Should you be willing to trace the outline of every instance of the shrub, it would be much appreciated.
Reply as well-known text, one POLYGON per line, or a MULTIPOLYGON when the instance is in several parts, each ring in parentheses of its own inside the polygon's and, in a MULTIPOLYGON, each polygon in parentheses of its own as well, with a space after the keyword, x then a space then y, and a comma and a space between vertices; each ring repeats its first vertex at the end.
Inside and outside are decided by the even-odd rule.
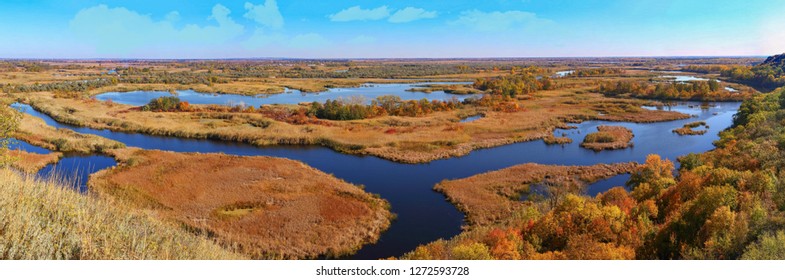
POLYGON ((167 96, 163 97, 160 97, 152 100, 146 105, 142 107, 143 111, 165 112, 184 111, 189 110, 190 106, 188 102, 182 102, 178 97, 172 96, 167 96))

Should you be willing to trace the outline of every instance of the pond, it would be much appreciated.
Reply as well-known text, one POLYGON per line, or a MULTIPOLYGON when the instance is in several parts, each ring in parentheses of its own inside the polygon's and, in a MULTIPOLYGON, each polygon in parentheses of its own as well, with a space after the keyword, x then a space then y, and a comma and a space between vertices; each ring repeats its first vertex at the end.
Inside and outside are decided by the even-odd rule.
POLYGON ((559 77, 564 77, 571 74, 575 72, 574 70, 567 70, 563 71, 557 71, 554 76, 554 77, 561 78, 559 77))
MULTIPOLYGON (((251 96, 232 94, 201 93, 191 90, 183 90, 175 92, 177 97, 192 104, 240 105, 257 107, 261 105, 274 104, 293 104, 317 102, 322 103, 328 100, 344 99, 348 100, 360 98, 364 103, 368 104, 377 97, 387 95, 395 95, 404 100, 419 100, 424 98, 430 100, 440 100, 444 101, 453 99, 462 100, 471 95, 462 95, 450 94, 443 91, 435 91, 428 93, 408 90, 415 88, 433 84, 471 84, 469 83, 443 82, 430 82, 428 83, 386 84, 367 84, 354 88, 331 88, 324 92, 312 93, 304 93, 298 90, 286 89, 285 93, 251 96)), ((130 92, 109 92, 97 95, 96 98, 103 101, 111 99, 113 102, 135 106, 143 106, 153 99, 165 96, 174 96, 166 91, 132 91, 130 92)))
POLYGON ((459 122, 463 123, 467 123, 475 121, 480 119, 484 117, 482 114, 478 114, 478 115, 469 116, 461 119, 459 122))
MULTIPOLYGON (((154 136, 77 127, 58 123, 47 115, 37 112, 27 105, 15 106, 30 114, 43 118, 47 123, 56 127, 73 129, 78 132, 94 134, 122 142, 129 146, 180 152, 219 152, 236 155, 262 155, 288 158, 301 161, 320 170, 352 183, 364 185, 366 191, 377 194, 390 202, 393 212, 398 215, 389 230, 382 234, 379 242, 365 246, 349 258, 362 259, 374 259, 398 256, 414 249, 417 245, 427 243, 441 238, 447 239, 459 233, 465 217, 439 193, 433 191, 434 185, 442 180, 463 178, 528 162, 545 164, 582 165, 635 161, 643 162, 648 154, 657 153, 671 160, 691 152, 698 153, 713 149, 712 141, 719 139, 716 133, 732 124, 732 117, 741 103, 720 103, 706 109, 700 109, 700 103, 686 102, 663 109, 683 112, 697 116, 686 120, 648 124, 618 123, 591 121, 577 124, 575 129, 557 129, 555 134, 573 138, 573 143, 565 145, 547 145, 542 141, 530 141, 474 151, 466 156, 435 161, 423 164, 405 164, 393 162, 370 156, 358 156, 339 153, 327 148, 315 146, 279 146, 257 147, 245 144, 217 141, 154 136), (603 124, 620 125, 633 129, 635 146, 628 149, 596 152, 578 147, 586 133, 595 131, 597 126, 603 124), (682 127, 686 122, 705 120, 710 127, 707 134, 696 136, 680 136, 670 132, 673 128, 682 127)), ((102 165, 94 158, 74 157, 74 161, 80 162, 77 166, 102 165)), ((62 170, 67 173, 73 170, 62 170)))
POLYGON ((660 77, 664 78, 671 79, 677 82, 700 81, 708 81, 709 79, 697 77, 696 76, 680 75, 666 75, 660 77))

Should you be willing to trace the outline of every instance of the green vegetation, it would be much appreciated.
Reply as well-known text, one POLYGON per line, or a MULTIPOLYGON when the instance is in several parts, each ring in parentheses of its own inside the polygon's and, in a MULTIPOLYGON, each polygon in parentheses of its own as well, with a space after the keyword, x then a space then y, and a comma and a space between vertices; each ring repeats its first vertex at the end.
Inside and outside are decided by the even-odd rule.
POLYGON ((567 75, 567 76, 582 77, 607 76, 616 75, 620 75, 624 73, 624 70, 617 68, 581 68, 583 69, 578 69, 567 75))
POLYGON ((752 67, 744 66, 734 66, 721 71, 723 77, 727 77, 731 80, 758 88, 765 91, 769 91, 781 86, 785 85, 785 54, 781 54, 769 57, 762 63, 752 67))

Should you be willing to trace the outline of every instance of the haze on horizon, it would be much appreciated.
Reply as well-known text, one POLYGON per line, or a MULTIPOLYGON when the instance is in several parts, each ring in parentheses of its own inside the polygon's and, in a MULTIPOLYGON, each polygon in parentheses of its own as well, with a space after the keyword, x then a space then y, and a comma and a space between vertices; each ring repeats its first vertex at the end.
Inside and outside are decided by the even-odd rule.
POLYGON ((205 59, 274 57, 301 58, 423 58, 486 57, 592 57, 615 56, 762 56, 785 52, 785 1, 752 0, 748 1, 594 0, 579 1, 553 0, 440 1, 286 1, 282 0, 216 1, 63 1, 45 0, 33 1, 11 0, 0 3, 0 58, 72 58, 205 59))

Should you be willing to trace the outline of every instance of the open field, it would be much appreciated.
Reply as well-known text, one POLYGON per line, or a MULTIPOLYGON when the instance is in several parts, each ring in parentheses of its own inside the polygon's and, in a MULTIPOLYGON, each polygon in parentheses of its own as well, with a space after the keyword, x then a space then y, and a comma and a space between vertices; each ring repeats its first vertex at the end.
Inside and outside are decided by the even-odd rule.
POLYGON ((91 176, 89 183, 90 189, 104 197, 111 197, 140 209, 154 213, 158 217, 168 221, 175 221, 196 232, 203 232, 215 237, 226 247, 233 248, 253 258, 278 259, 314 258, 321 256, 338 256, 354 252, 363 244, 375 242, 383 231, 389 227, 392 215, 389 211, 387 202, 365 192, 359 187, 345 182, 298 162, 286 159, 263 157, 244 157, 215 154, 189 154, 132 149, 122 149, 110 151, 122 164, 118 167, 102 171, 91 176))
POLYGON ((117 201, 109 201, 78 193, 66 187, 67 183, 55 181, 40 181, 30 176, 21 175, 4 168, 0 173, 0 243, 0 258, 5 259, 146 259, 241 259, 243 256, 224 249, 205 237, 196 235, 178 226, 162 221, 146 212, 133 209, 117 201))

